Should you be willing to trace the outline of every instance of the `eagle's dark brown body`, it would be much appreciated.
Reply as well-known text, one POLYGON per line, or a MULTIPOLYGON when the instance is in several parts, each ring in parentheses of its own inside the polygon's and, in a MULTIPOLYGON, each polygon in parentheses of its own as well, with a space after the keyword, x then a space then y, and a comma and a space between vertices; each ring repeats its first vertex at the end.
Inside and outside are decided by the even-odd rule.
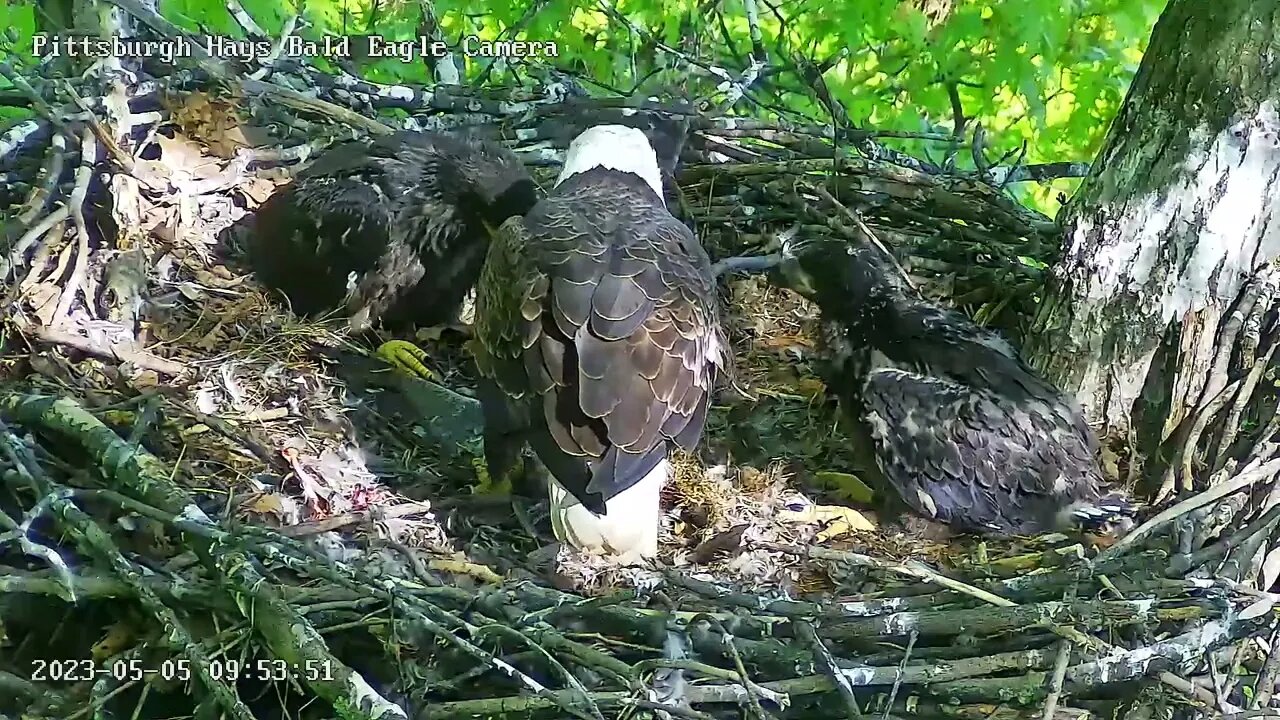
POLYGON ((486 454, 499 473, 526 441, 551 473, 552 517, 558 536, 579 547, 600 547, 620 555, 651 556, 656 550, 658 495, 667 472, 669 451, 677 447, 693 449, 701 438, 713 386, 727 359, 710 260, 692 232, 668 212, 658 191, 661 184, 652 151, 639 131, 603 125, 583 134, 571 149, 566 172, 553 191, 522 218, 512 218, 498 232, 477 287, 475 346, 478 369, 485 378, 486 454), (599 166, 585 160, 591 147, 608 147, 615 138, 646 159, 644 176, 599 166))
POLYGON ((495 227, 508 217, 525 213, 536 201, 535 184, 517 157, 495 142, 446 133, 402 132, 369 140, 353 141, 331 148, 259 208, 247 249, 250 264, 260 282, 284 295, 297 314, 313 316, 342 311, 357 331, 379 323, 390 330, 449 323, 478 276, 490 237, 485 224, 495 227))
POLYGON ((1107 490, 1096 459, 1096 442, 1077 405, 1029 368, 1006 341, 957 312, 921 299, 875 247, 851 247, 836 241, 816 241, 802 248, 788 266, 793 285, 816 302, 822 312, 822 338, 828 360, 825 378, 866 447, 870 448, 882 480, 915 512, 963 531, 1002 534, 1032 534, 1073 525, 1097 530, 1114 521, 1111 531, 1127 529, 1132 509, 1124 495, 1107 490))

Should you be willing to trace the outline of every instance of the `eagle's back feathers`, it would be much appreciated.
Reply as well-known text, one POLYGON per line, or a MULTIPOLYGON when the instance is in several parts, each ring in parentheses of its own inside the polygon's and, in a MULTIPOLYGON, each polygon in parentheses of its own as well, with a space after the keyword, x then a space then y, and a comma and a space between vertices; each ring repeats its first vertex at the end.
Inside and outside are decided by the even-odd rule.
POLYGON ((592 512, 603 512, 603 502, 631 486, 664 459, 671 445, 692 449, 701 437, 713 383, 727 362, 710 260, 690 230, 667 212, 659 197, 636 176, 596 169, 567 178, 521 221, 515 218, 503 226, 486 262, 477 299, 478 364, 511 398, 523 398, 533 428, 530 443, 556 478, 592 512))

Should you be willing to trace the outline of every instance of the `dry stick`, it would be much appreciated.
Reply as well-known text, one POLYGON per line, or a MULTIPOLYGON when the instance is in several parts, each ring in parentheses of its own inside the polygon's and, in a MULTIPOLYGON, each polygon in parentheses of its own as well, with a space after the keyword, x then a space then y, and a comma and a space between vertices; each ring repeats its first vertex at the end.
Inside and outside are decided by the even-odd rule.
MULTIPOLYGON (((795 547, 774 543, 757 543, 761 547, 799 556, 823 559, 882 569, 935 583, 995 605, 1005 607, 1013 607, 1017 604, 1004 598, 937 573, 918 561, 903 563, 881 560, 860 554, 817 547, 795 547)), ((1115 649, 1111 644, 1069 626, 1049 625, 1047 629, 1066 640, 1095 651, 1101 654, 1115 649)), ((1185 693, 1189 682, 1168 671, 1157 674, 1158 679, 1168 686, 1185 693)), ((1186 693, 1195 698, 1199 699, 1196 693, 1186 693)), ((1271 463, 1280 465, 1280 459, 1271 463)), ((1096 562, 1102 561, 1101 555, 1096 562)))
POLYGON ((0 258, 0 282, 6 280, 11 269, 23 264, 23 257, 30 248, 41 237, 55 226, 69 218, 72 210, 65 205, 53 211, 37 224, 32 227, 19 239, 6 258, 0 258))
MULTIPOLYGON (((296 13, 290 15, 284 24, 279 37, 273 44, 272 48, 268 55, 260 60, 260 67, 248 76, 251 80, 262 80, 269 75, 283 53, 288 40, 294 33, 300 17, 296 13)), ((229 4, 235 0, 228 0, 229 4)))
POLYGON ((756 545, 766 549, 799 556, 844 563, 883 570, 891 572, 938 585, 946 589, 962 593, 991 604, 1003 607, 1014 607, 1018 604, 1005 598, 938 573, 919 561, 912 560, 902 563, 880 559, 862 554, 819 547, 799 547, 777 543, 761 542, 756 545))
MULTIPOLYGON (((77 239, 77 251, 71 276, 65 284, 55 312, 47 327, 57 328, 67 320, 76 295, 80 292, 88 270, 90 247, 90 240, 84 215, 84 209, 89 183, 92 177, 96 159, 96 143, 92 131, 86 128, 81 132, 81 161, 76 173, 75 185, 70 198, 70 208, 77 239)), ((85 302, 90 305, 88 297, 85 302)))
POLYGON ((29 323, 15 318, 14 321, 20 331, 29 332, 36 338, 47 343, 69 347, 94 356, 121 363, 130 363, 140 368, 151 370, 163 375, 176 377, 186 374, 189 368, 181 363, 161 358, 145 351, 133 349, 119 343, 110 342, 99 344, 86 337, 62 330, 46 327, 36 327, 29 323))
POLYGON ((200 68, 217 80, 227 80, 234 75, 226 62, 211 55, 203 44, 176 25, 149 8, 140 0, 107 0, 144 23, 158 34, 171 38, 184 37, 190 44, 192 54, 200 63, 200 68))
MULTIPOLYGON (((66 160, 67 138, 65 132, 55 132, 50 139, 50 145, 45 163, 41 168, 39 177, 42 182, 35 184, 17 217, 20 227, 29 227, 39 216, 56 193, 66 160)), ((4 276, 3 258, 0 258, 0 277, 4 276)))
POLYGON ((514 638, 526 644, 549 664, 551 668, 563 677, 570 689, 577 692, 580 698, 585 701, 593 717, 597 720, 604 720, 600 709, 592 698, 589 692, 581 683, 574 674, 533 638, 520 630, 496 622, 478 627, 472 632, 474 639, 478 640, 480 636, 489 632, 514 638))
MULTIPOLYGON (((768 717, 759 702, 757 695, 766 692, 751 680, 736 646, 733 637, 719 620, 709 615, 702 616, 720 633, 722 640, 729 652, 742 685, 748 690, 748 707, 756 719, 763 720, 768 717)), ((781 705, 780 699, 776 694, 768 693, 769 699, 776 704, 781 705)))
POLYGON ((1280 459, 1273 460, 1245 470, 1229 480, 1214 486, 1163 511, 1123 537, 1115 544, 1100 554, 1094 562, 1102 562, 1116 556, 1139 539, 1149 534, 1155 530, 1191 511, 1246 488, 1263 479, 1271 476, 1280 471, 1280 459))
POLYGON ((366 130, 368 132, 381 135, 388 135, 396 132, 393 128, 379 121, 338 105, 296 91, 258 80, 246 79, 239 84, 245 93, 251 95, 262 95, 292 108, 324 115, 343 123, 366 130))
MULTIPOLYGON (((1253 366, 1245 377, 1242 389, 1237 395, 1223 425, 1223 430, 1214 454, 1215 470, 1220 470, 1226 463, 1228 450, 1238 435, 1241 417, 1252 398, 1259 383, 1265 375, 1277 350, 1280 349, 1280 342, 1272 342, 1261 357, 1254 358, 1253 366)), ((1271 294, 1258 304, 1270 305, 1271 294)))
POLYGON ((236 22, 247 35, 254 39, 263 39, 269 37, 263 28, 257 24, 253 17, 248 13, 239 0, 225 0, 225 6, 229 13, 236 22))
POLYGON ((1050 691, 1045 701, 1043 716, 1044 720, 1053 720, 1058 704, 1072 652, 1073 644, 1068 641, 1063 641, 1060 646, 1051 678, 1050 691))
POLYGON ((908 642, 901 660, 897 667, 893 684, 884 710, 883 717, 887 720, 888 714, 894 703, 901 686, 904 673, 912 651, 918 639, 918 632, 913 630, 909 637, 908 642))
MULTIPOLYGON (((49 496, 61 525, 88 554, 106 562, 114 575, 128 586, 141 605, 162 624, 173 644, 190 659, 194 673, 227 714, 239 720, 253 720, 253 715, 230 687, 214 678, 210 673, 211 662, 209 656, 190 634, 186 626, 172 608, 163 602, 157 593, 142 581, 142 569, 123 556, 108 533, 91 517, 72 502, 72 493, 46 477, 34 457, 25 457, 30 453, 22 446, 22 452, 8 443, 0 443, 6 455, 26 485, 36 491, 53 491, 49 496)), ((0 420, 0 431, 8 433, 8 427, 0 420)))
MULTIPOLYGON (((26 425, 36 425, 78 443, 116 484, 155 504, 155 508, 113 491, 100 491, 103 495, 112 494, 117 505, 159 521, 198 538, 227 586, 227 595, 236 601, 236 610, 248 618, 273 652, 329 669, 332 679, 302 678, 303 682, 317 695, 330 702, 358 704, 362 710, 385 717, 404 717, 404 712, 381 696, 357 673, 330 654, 327 644, 307 621, 300 617, 274 586, 265 579, 240 546, 239 539, 214 524, 184 491, 169 481, 172 469, 164 462, 144 450, 131 446, 74 400, 41 395, 12 393, 0 395, 0 414, 10 414, 26 425)), ((212 692, 219 692, 221 685, 211 686, 212 692)))
POLYGON ((1201 549, 1192 554, 1185 563, 1185 571, 1198 568, 1219 557, 1225 555, 1232 549, 1240 546, 1258 534, 1265 531, 1269 533, 1280 518, 1280 504, 1276 504, 1264 514, 1240 530, 1210 546, 1201 549))
POLYGON ((12 65, 7 61, 1 61, 0 66, 0 77, 3 77, 24 94, 31 100, 33 109, 48 120, 57 129, 62 129, 66 126, 63 115, 49 106, 39 92, 35 90, 23 76, 15 71, 12 65))
POLYGON ((1243 384, 1245 379, 1241 378, 1227 384, 1207 400, 1195 409, 1186 435, 1177 454, 1179 461, 1170 463, 1164 474, 1161 486, 1156 496, 1158 502, 1176 487, 1187 490, 1193 489, 1194 471, 1192 466, 1196 456, 1195 451, 1201 436, 1210 419, 1216 416, 1218 412, 1243 384))
POLYGON ((849 678, 842 672, 832 654, 821 641, 810 622, 803 620, 795 620, 793 625, 798 635, 812 646, 814 658, 819 669, 831 679, 852 718, 860 718, 862 713, 849 678))

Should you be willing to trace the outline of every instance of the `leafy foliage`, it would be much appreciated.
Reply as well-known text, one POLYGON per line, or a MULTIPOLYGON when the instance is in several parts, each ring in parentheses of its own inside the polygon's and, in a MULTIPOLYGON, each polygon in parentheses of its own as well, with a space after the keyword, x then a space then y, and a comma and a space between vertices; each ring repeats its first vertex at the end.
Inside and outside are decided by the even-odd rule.
MULTIPOLYGON (((722 68, 738 78, 751 61, 749 5, 755 5, 769 69, 734 110, 744 115, 779 114, 797 121, 830 123, 830 116, 799 69, 824 67, 823 82, 854 126, 909 135, 885 141, 912 154, 970 169, 973 165, 967 139, 978 121, 986 129, 990 154, 996 157, 1026 144, 1027 163, 1091 159, 1123 97, 1164 0, 836 0, 799 0, 779 4, 763 0, 615 0, 611 6, 548 0, 477 5, 467 0, 440 0, 433 5, 445 38, 557 40, 560 56, 549 62, 587 86, 620 92, 676 90, 701 98, 720 81, 708 68, 722 68), (959 124, 963 133, 958 143, 950 139, 959 124)), ((390 39, 414 39, 423 25, 422 3, 406 0, 243 0, 242 5, 266 31, 277 34, 295 12, 305 21, 303 36, 376 33, 390 39)), ((222 0, 160 0, 161 13, 189 31, 242 36, 222 0)), ((466 57, 466 76, 505 84, 544 74, 543 62, 466 57)), ((37 12, 29 0, 0 7, 12 37, 0 55, 29 53, 37 12)), ((390 58, 365 58, 360 71, 371 81, 425 83, 431 78, 424 65, 390 58)), ((1025 186, 1023 199, 1052 213, 1058 190, 1071 190, 1071 180, 1048 187, 1025 186)))

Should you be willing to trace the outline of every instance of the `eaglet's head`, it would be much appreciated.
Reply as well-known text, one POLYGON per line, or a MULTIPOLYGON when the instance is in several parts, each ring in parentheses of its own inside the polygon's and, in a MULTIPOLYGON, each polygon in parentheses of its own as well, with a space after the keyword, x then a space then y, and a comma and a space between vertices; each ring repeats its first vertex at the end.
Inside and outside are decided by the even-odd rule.
POLYGON ((646 135, 638 129, 620 125, 600 125, 589 128, 576 137, 569 146, 563 168, 556 182, 557 186, 571 176, 598 168, 609 169, 638 175, 662 199, 663 186, 656 154, 646 135))
POLYGON ((419 141, 445 161, 444 166, 453 170, 453 174, 438 174, 436 182, 451 186, 440 190, 459 192, 465 200, 476 199, 481 203, 479 209, 492 223, 500 223, 508 217, 525 214, 537 201, 536 184, 518 156, 499 142, 469 133, 448 134, 440 133, 419 141))
POLYGON ((780 236, 782 261, 775 270, 775 281, 812 301, 840 312, 859 306, 874 297, 893 290, 897 285, 896 269, 892 267, 891 262, 879 249, 867 243, 853 242, 822 236, 805 237, 789 230, 780 236))

